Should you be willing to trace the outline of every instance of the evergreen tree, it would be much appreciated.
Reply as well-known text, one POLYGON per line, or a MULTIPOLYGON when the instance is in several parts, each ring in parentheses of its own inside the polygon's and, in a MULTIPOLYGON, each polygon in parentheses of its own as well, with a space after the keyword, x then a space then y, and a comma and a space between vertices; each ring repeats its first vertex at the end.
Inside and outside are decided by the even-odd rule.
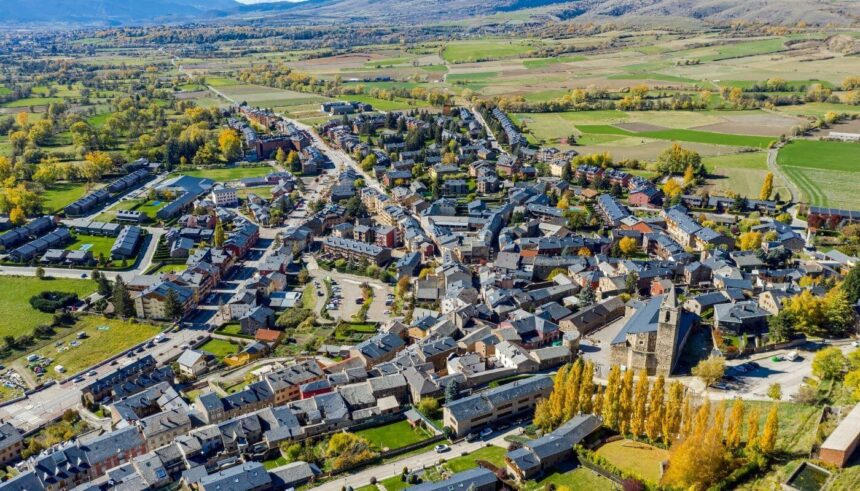
POLYGON ((649 395, 648 414, 646 421, 645 431, 647 436, 650 440, 655 441, 660 434, 662 423, 664 407, 664 402, 665 382, 664 377, 660 374, 652 387, 649 395))
POLYGON ((135 309, 133 301, 121 276, 117 275, 114 283, 112 295, 112 301, 114 306, 114 310, 117 315, 123 318, 133 317, 135 314, 135 309))
POLYGON ((778 431, 778 408, 777 404, 772 404, 771 408, 768 414, 763 431, 759 440, 759 447, 762 452, 768 455, 774 453, 778 431))
POLYGON ((649 383, 646 370, 640 370, 635 388, 633 412, 631 418, 631 431, 633 435, 640 436, 644 434, 647 415, 647 402, 650 383, 649 383))
POLYGON ((632 369, 627 369, 621 382, 620 397, 619 430, 622 434, 626 434, 630 432, 631 426, 631 416, 633 412, 634 401, 633 384, 634 381, 633 376, 634 374, 632 369))
POLYGON ((225 241, 225 234, 222 223, 220 219, 216 219, 216 221, 213 238, 213 242, 214 246, 219 248, 222 247, 225 241))
POLYGON ((445 388, 445 392, 444 392, 446 404, 449 404, 456 400, 459 394, 459 385, 457 381, 452 379, 448 383, 445 388))
POLYGON ((740 444, 744 412, 744 402, 740 399, 736 399, 733 404, 729 419, 726 440, 726 444, 728 448, 733 450, 738 448, 740 444))
POLYGON ((175 290, 171 288, 168 292, 165 301, 165 313, 168 318, 174 321, 177 321, 182 318, 184 311, 183 307, 175 290))

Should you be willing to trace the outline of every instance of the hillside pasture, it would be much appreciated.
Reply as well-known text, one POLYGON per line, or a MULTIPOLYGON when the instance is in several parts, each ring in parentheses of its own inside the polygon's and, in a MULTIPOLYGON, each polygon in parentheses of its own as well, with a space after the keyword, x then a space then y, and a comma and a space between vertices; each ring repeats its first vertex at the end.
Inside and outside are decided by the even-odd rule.
POLYGON ((518 40, 484 39, 482 40, 454 41, 447 43, 442 53, 443 59, 450 63, 458 63, 475 62, 487 60, 510 58, 518 56, 533 51, 527 40, 518 40))

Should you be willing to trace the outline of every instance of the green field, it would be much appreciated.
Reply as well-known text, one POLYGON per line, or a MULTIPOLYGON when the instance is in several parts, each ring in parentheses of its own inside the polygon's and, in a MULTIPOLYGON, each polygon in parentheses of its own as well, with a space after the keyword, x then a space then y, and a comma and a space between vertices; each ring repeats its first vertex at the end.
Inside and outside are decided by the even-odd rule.
POLYGON ((28 97, 30 98, 19 99, 2 104, 2 107, 13 108, 24 108, 32 106, 45 106, 54 103, 61 102, 64 100, 59 97, 28 97))
POLYGON ((561 63, 569 63, 581 61, 585 61, 587 57, 580 55, 574 56, 562 56, 550 58, 540 58, 525 60, 523 62, 523 66, 530 69, 541 68, 561 63))
POLYGON ((212 338, 197 349, 208 352, 221 359, 229 355, 237 353, 239 350, 239 345, 233 344, 225 340, 212 338))
POLYGON ((426 101, 420 100, 401 98, 396 98, 393 100, 381 99, 365 95, 344 95, 337 98, 341 100, 361 102, 372 105, 375 110, 384 111, 393 111, 421 107, 427 107, 430 105, 426 101))
POLYGON ((66 247, 66 250, 72 251, 83 250, 89 250, 97 260, 101 255, 106 258, 110 258, 111 249, 116 240, 116 237, 111 237, 93 236, 80 234, 76 234, 75 240, 66 247))
POLYGON ((548 485, 554 485, 557 489, 562 486, 566 486, 569 490, 582 490, 609 491, 617 489, 613 482, 584 467, 579 467, 566 472, 560 472, 556 471, 544 476, 538 480, 526 481, 523 491, 534 491, 548 489, 548 485))
MULTIPOLYGON (((703 157, 703 161, 709 174, 708 183, 716 190, 724 192, 731 192, 752 198, 758 198, 762 182, 769 171, 766 161, 767 153, 762 151, 703 157)), ((789 194, 785 185, 779 176, 774 176, 774 191, 780 193, 780 199, 789 199, 789 194)))
POLYGON ((747 135, 728 134, 684 129, 670 129, 666 130, 637 132, 635 135, 650 138, 666 140, 688 142, 747 147, 766 148, 775 138, 747 135))
POLYGON ((211 179, 220 182, 224 182, 253 177, 262 177, 274 171, 274 169, 268 166, 256 166, 252 167, 240 167, 220 168, 189 170, 178 171, 174 174, 181 175, 186 175, 196 177, 202 177, 211 179))
POLYGON ((407 420, 401 420, 395 422, 375 427, 357 431, 356 434, 367 439, 369 443, 379 450, 386 449, 395 449, 423 441, 431 436, 426 430, 420 429, 413 429, 407 420))
POLYGON ((447 43, 442 53, 442 57, 447 61, 451 63, 461 63, 474 62, 484 60, 501 59, 515 57, 529 52, 533 49, 523 40, 509 40, 488 39, 484 40, 456 41, 447 43))
POLYGON ((652 483, 659 483, 661 474, 661 463, 669 458, 669 451, 652 446, 645 443, 628 440, 619 440, 602 445, 596 452, 615 466, 652 483))
POLYGON ((48 212, 56 212, 61 210, 67 205, 83 196, 87 193, 87 184, 83 183, 56 183, 47 188, 42 194, 43 202, 43 209, 48 212))
POLYGON ((854 209, 860 208, 860 197, 857 192, 857 180, 860 175, 860 169, 856 166, 860 158, 860 144, 839 142, 802 140, 793 142, 780 149, 777 160, 787 176, 803 191, 803 200, 815 205, 854 209))
POLYGON ((160 328, 153 325, 94 316, 82 316, 66 336, 47 346, 35 351, 39 355, 53 359, 50 369, 46 373, 46 377, 60 379, 81 371, 151 338, 160 332, 160 328), (53 368, 59 364, 66 368, 65 374, 59 374, 53 368), (82 331, 88 335, 85 339, 77 339, 77 334, 82 331), (76 341, 80 344, 76 346, 70 345, 76 341))
POLYGON ((0 322, 0 336, 29 334, 35 326, 52 323, 53 314, 43 313, 32 308, 28 302, 31 297, 43 291, 49 290, 53 291, 74 292, 81 297, 85 297, 97 290, 94 282, 90 280, 62 279, 50 279, 40 280, 34 277, 1 276, 0 281, 0 310, 3 314, 3 322, 0 322))

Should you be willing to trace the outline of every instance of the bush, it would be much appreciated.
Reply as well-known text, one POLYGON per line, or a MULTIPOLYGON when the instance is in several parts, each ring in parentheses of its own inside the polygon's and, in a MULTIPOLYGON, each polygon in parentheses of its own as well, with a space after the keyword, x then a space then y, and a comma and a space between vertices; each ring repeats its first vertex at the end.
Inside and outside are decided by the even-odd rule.
POLYGON ((58 310, 73 305, 78 301, 78 297, 76 293, 61 292, 53 291, 44 291, 30 298, 29 302, 34 309, 47 313, 53 313, 58 310))

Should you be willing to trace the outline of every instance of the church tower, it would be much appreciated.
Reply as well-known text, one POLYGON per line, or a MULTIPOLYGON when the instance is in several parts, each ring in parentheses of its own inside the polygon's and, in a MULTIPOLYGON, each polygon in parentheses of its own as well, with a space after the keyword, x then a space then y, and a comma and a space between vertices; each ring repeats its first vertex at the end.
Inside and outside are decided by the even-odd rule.
POLYGON ((677 356, 677 351, 681 309, 679 305, 674 286, 673 286, 665 296, 661 304, 658 315, 657 337, 655 349, 656 363, 656 374, 670 375, 674 367, 677 356))

